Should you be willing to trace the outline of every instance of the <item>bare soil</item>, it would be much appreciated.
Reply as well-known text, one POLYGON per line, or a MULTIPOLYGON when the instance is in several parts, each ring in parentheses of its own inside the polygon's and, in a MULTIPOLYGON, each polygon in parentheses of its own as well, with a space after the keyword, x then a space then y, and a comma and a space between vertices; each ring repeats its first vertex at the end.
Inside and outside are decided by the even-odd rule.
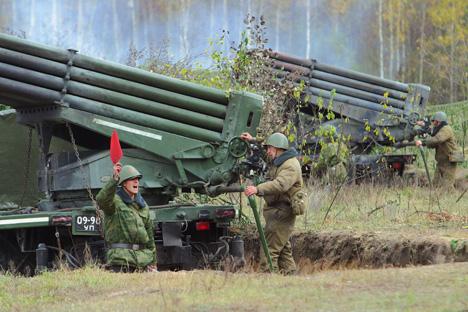
MULTIPOLYGON (((350 231, 331 231, 329 232, 314 232, 294 234, 291 240, 295 260, 299 267, 299 272, 308 273, 318 270, 342 268, 370 268, 403 267, 414 265, 424 265, 468 261, 468 240, 454 240, 450 241, 442 238, 395 235, 376 233, 358 233, 350 231)), ((260 247, 260 243, 257 232, 253 230, 244 236, 245 249, 247 262, 254 266, 258 263, 260 247)))

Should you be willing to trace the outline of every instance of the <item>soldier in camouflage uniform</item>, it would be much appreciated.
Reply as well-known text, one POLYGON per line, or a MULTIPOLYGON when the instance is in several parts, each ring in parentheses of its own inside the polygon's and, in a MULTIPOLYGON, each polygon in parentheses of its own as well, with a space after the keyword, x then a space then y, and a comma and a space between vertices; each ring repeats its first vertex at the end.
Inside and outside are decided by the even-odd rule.
POLYGON ((139 180, 142 176, 134 167, 127 165, 122 167, 119 162, 114 167, 113 178, 101 189, 96 198, 98 204, 104 213, 104 229, 105 240, 108 248, 107 255, 107 264, 108 268, 116 272, 155 271, 155 244, 154 239, 153 224, 150 218, 149 209, 146 203, 139 192, 139 180))
MULTIPOLYGON (((265 227, 265 234, 271 257, 274 271, 278 271, 284 274, 293 274, 296 270, 296 266, 292 254, 290 238, 294 228, 296 217, 292 212, 290 195, 302 189, 303 185, 301 166, 296 157, 298 154, 295 149, 289 149, 288 139, 282 133, 274 133, 266 140, 267 154, 272 161, 272 165, 267 174, 267 181, 256 186, 248 186, 245 191, 246 196, 256 195, 262 196, 266 203, 263 213, 266 222, 265 227)), ((262 271, 268 271, 266 256, 260 251, 260 262, 262 271)), ((241 138, 247 141, 254 141, 255 139, 248 133, 242 133, 241 138)))
POLYGON ((434 185, 439 187, 454 188, 455 177, 457 166, 457 161, 462 161, 456 157, 462 154, 456 142, 454 133, 452 129, 448 124, 446 114, 443 112, 437 112, 432 116, 431 120, 433 128, 431 136, 424 140, 416 140, 415 142, 416 146, 425 146, 436 149, 435 157, 437 164, 434 180, 434 185))

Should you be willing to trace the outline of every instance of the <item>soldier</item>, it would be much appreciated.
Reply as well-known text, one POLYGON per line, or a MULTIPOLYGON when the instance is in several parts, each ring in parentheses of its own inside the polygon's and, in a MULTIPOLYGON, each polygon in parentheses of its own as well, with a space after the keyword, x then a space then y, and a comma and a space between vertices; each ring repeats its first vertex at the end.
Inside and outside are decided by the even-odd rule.
POLYGON ((104 212, 104 227, 106 243, 108 247, 107 256, 107 265, 109 269, 115 272, 156 271, 155 262, 155 246, 153 228, 152 222, 150 218, 148 206, 139 192, 139 181, 142 176, 134 167, 129 165, 123 166, 118 163, 113 166, 113 177, 99 192, 96 199, 99 206, 104 212))
POLYGON ((424 140, 416 140, 415 145, 419 147, 424 145, 431 148, 435 148, 435 157, 437 164, 434 180, 434 185, 441 187, 454 188, 455 176, 458 161, 461 161, 461 153, 455 139, 454 133, 452 129, 448 124, 446 114, 443 112, 437 112, 431 117, 431 122, 433 127, 431 136, 424 140))
MULTIPOLYGON (((292 254, 290 238, 294 228, 296 216, 293 212, 291 204, 291 196, 302 189, 303 185, 301 166, 296 157, 298 154, 295 149, 289 149, 288 139, 282 133, 274 133, 266 140, 265 145, 267 148, 267 156, 272 161, 272 165, 267 174, 267 181, 256 186, 248 186, 245 191, 246 196, 256 195, 262 196, 266 203, 263 213, 266 222, 265 227, 265 235, 273 264, 274 271, 278 271, 284 274, 293 274, 296 270, 296 266, 292 254)), ((268 269, 266 257, 260 252, 260 262, 262 271, 267 271, 268 269)), ((242 133, 241 138, 246 141, 256 141, 249 133, 242 133)))

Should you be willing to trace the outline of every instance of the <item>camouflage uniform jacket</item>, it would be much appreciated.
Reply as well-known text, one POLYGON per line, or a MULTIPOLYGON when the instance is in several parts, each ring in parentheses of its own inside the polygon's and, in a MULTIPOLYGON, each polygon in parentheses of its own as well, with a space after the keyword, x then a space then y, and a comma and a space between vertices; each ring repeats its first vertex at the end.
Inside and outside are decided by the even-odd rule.
POLYGON ((458 147, 456 143, 454 133, 452 129, 449 125, 445 125, 433 136, 428 138, 423 142, 426 146, 431 148, 435 148, 436 151, 435 158, 438 163, 444 163, 449 162, 449 155, 454 152, 458 150, 458 147))
POLYGON ((290 149, 282 154, 273 161, 273 165, 269 170, 267 174, 268 181, 260 184, 257 187, 259 196, 263 196, 267 205, 264 209, 265 211, 276 206, 286 206, 290 208, 290 195, 301 189, 303 184, 301 166, 296 157, 298 155, 295 149, 290 149))
POLYGON ((149 265, 155 263, 155 246, 153 230, 153 224, 150 218, 149 209, 146 203, 138 192, 134 200, 121 188, 118 189, 116 180, 112 179, 99 192, 96 199, 100 208, 104 213, 104 223, 105 239, 109 248, 107 252, 107 260, 108 264, 113 265, 130 266, 138 268, 144 268, 149 265), (112 243, 138 244, 144 248, 137 250, 122 248, 111 248, 112 243))

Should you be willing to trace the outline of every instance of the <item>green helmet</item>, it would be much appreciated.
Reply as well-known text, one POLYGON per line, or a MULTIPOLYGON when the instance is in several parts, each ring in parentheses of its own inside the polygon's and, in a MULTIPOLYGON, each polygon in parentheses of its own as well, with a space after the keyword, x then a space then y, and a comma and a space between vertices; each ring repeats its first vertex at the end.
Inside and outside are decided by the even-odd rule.
POLYGON ((276 132, 271 135, 270 135, 264 144, 264 145, 271 146, 282 149, 287 150, 289 147, 289 143, 287 138, 284 134, 276 132))
POLYGON ((440 112, 437 112, 432 116, 431 121, 432 121, 447 122, 448 120, 447 121, 447 116, 445 112, 438 111, 440 112))
POLYGON ((138 170, 134 167, 130 165, 127 165, 123 166, 121 171, 120 174, 119 184, 121 184, 127 180, 137 178, 142 178, 142 174, 140 174, 138 170))

